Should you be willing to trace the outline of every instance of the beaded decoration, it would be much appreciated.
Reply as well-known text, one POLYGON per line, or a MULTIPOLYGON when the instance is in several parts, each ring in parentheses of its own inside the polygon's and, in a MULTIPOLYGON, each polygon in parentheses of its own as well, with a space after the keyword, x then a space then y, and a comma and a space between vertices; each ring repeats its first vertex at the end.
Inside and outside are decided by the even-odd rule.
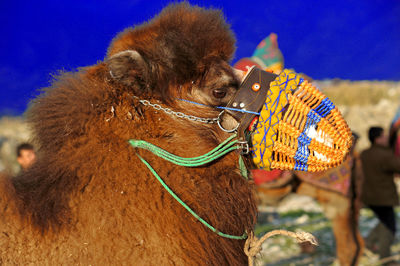
POLYGON ((295 73, 285 69, 271 84, 265 103, 261 111, 256 128, 252 134, 252 146, 251 150, 254 164, 259 168, 268 170, 273 169, 307 171, 312 172, 325 170, 338 165, 342 163, 352 144, 351 131, 338 110, 330 100, 315 87, 295 73))

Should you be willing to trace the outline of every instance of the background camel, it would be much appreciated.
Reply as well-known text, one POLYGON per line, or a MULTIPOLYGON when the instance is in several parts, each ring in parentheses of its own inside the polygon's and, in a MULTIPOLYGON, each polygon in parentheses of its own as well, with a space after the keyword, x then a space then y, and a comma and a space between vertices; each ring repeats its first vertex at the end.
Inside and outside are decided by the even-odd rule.
POLYGON ((182 200, 219 231, 236 236, 253 230, 256 219, 256 207, 251 184, 239 174, 237 155, 232 153, 205 167, 187 168, 167 162, 145 150, 131 148, 128 139, 145 140, 182 157, 198 156, 210 151, 229 136, 212 123, 203 123, 180 118, 141 104, 136 96, 175 111, 206 118, 216 118, 220 111, 208 106, 226 105, 238 87, 239 81, 229 64, 234 51, 234 36, 218 11, 206 10, 186 4, 171 5, 150 22, 124 31, 113 40, 104 61, 73 73, 63 73, 33 103, 28 115, 35 141, 39 146, 37 163, 32 168, 13 179, 2 177, 0 183, 1 233, 0 240, 0 261, 5 264, 97 264, 136 264, 147 265, 190 264, 236 265, 247 263, 247 256, 243 253, 244 240, 229 239, 217 235, 198 221, 169 195, 139 158, 137 153, 149 163, 182 200), (194 100, 207 106, 196 106, 178 99, 194 100))

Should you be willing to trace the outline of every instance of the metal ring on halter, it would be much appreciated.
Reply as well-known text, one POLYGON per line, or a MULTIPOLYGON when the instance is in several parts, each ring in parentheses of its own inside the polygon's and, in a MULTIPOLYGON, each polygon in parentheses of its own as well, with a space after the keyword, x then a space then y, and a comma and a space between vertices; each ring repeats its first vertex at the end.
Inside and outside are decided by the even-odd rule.
POLYGON ((240 124, 239 122, 236 127, 232 129, 227 129, 223 128, 221 124, 220 125, 221 118, 220 120, 221 115, 226 111, 224 110, 222 110, 220 114, 218 116, 217 123, 221 130, 222 130, 229 133, 233 132, 237 130, 240 124))

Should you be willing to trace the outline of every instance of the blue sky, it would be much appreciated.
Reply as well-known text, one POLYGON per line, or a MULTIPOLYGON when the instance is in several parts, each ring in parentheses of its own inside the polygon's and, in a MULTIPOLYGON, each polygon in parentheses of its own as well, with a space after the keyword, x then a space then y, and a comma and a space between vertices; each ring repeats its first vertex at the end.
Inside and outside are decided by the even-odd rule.
MULTIPOLYGON (((400 1, 343 0, 329 1, 260 0, 256 1, 188 1, 191 3, 206 7, 214 7, 222 9, 237 38, 237 52, 233 63, 242 57, 251 56, 257 44, 271 32, 277 33, 280 48, 285 58, 285 66, 307 74, 315 79, 338 78, 354 80, 400 80, 400 1)), ((167 1, 90 1, 79 1, 75 0, 63 1, 39 1, 0 1, 0 114, 21 114, 31 98, 38 94, 38 90, 51 84, 51 74, 61 70, 73 70, 81 66, 91 65, 104 58, 108 46, 112 38, 126 27, 139 24, 152 18, 166 5, 167 1)))

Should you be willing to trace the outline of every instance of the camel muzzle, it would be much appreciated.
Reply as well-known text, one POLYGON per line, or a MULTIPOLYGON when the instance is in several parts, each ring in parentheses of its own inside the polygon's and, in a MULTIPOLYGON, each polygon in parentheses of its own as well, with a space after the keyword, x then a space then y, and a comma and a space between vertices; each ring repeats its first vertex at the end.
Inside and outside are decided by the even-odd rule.
POLYGON ((248 167, 268 170, 275 169, 308 171, 312 172, 325 170, 338 165, 342 163, 349 151, 352 144, 352 135, 350 129, 335 105, 321 92, 317 88, 306 81, 300 75, 285 69, 281 74, 277 75, 252 67, 247 73, 242 82, 238 91, 221 114, 226 112, 240 122, 235 129, 225 131, 237 132, 239 143, 245 143, 249 145, 248 152, 241 152, 248 167))

